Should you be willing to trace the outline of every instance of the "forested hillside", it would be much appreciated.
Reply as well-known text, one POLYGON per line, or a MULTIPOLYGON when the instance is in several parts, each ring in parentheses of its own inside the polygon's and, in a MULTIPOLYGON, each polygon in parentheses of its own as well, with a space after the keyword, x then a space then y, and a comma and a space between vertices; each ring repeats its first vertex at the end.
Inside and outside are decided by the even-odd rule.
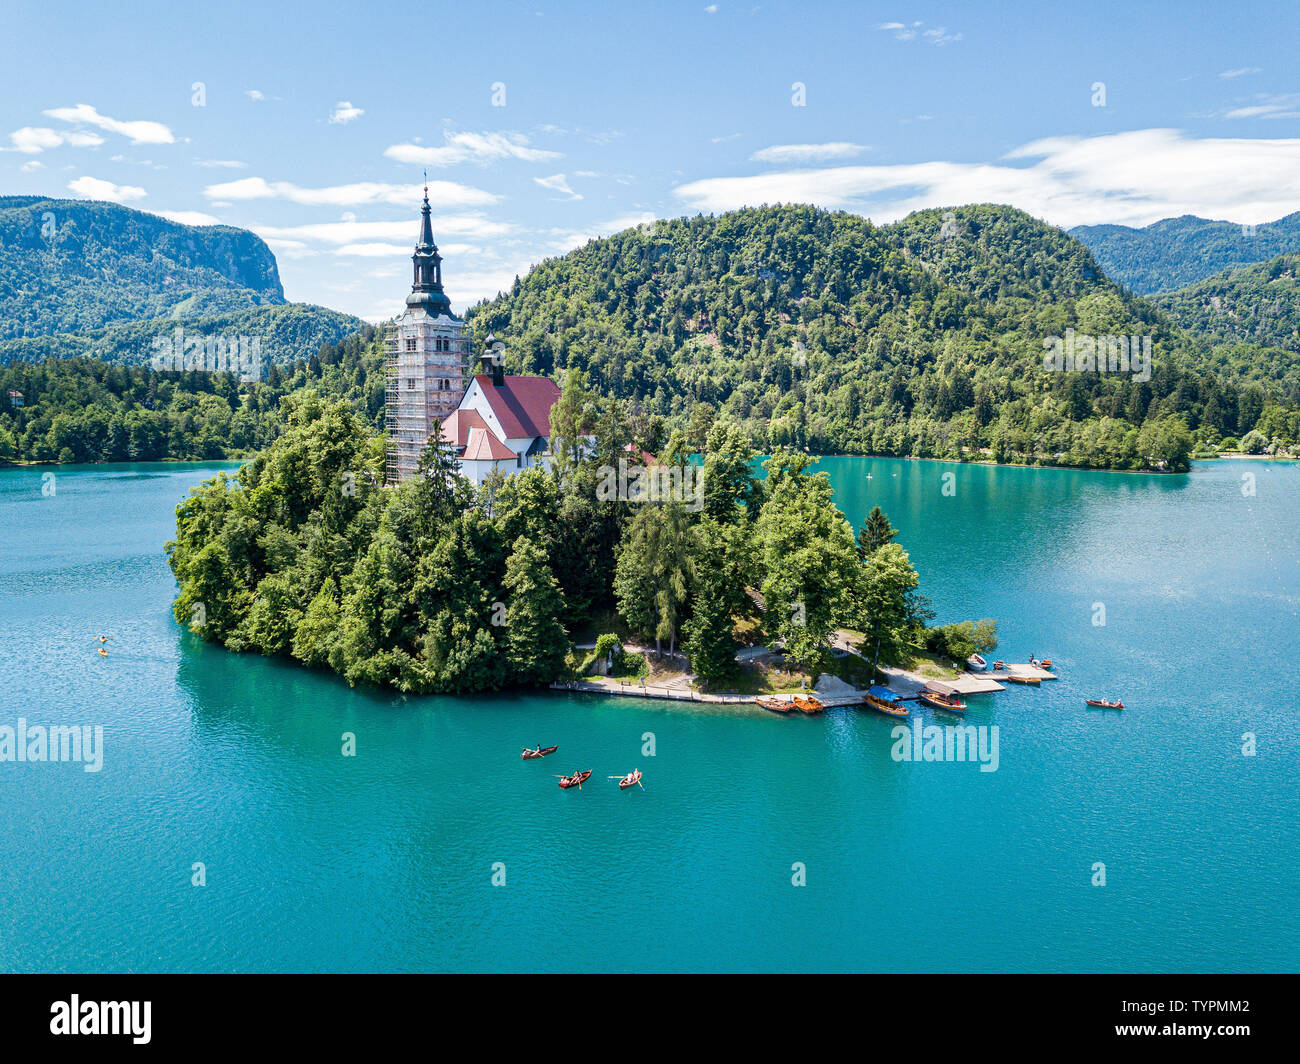
POLYGON ((72 463, 239 458, 263 449, 281 435, 295 401, 310 390, 348 401, 372 431, 382 426, 384 383, 376 330, 369 327, 337 344, 330 344, 288 371, 272 366, 265 381, 242 384, 232 373, 160 372, 146 366, 124 366, 87 358, 14 364, 0 370, 0 460, 72 463))
POLYGON ((1224 272, 1185 288, 1153 297, 1151 301, 1182 325, 1214 341, 1246 341, 1300 352, 1300 254, 1287 254, 1265 262, 1224 272))
POLYGON ((1300 212, 1249 229, 1232 222, 1212 221, 1189 215, 1162 220, 1141 229, 1118 225, 1078 226, 1068 232, 1089 247, 1106 274, 1132 291, 1145 294, 1167 292, 1195 283, 1228 269, 1268 260, 1283 254, 1300 252, 1300 212))
POLYGON ((172 341, 179 326, 184 336, 212 339, 256 338, 263 364, 287 368, 312 356, 322 345, 336 343, 366 327, 364 320, 316 305, 292 303, 258 307, 198 318, 163 318, 117 324, 104 329, 0 341, 0 365, 18 360, 31 362, 48 357, 63 359, 86 357, 130 365, 148 364, 156 352, 155 340, 172 341))
MULTIPOLYGON (((637 401, 670 423, 685 421, 696 404, 709 404, 744 430, 760 450, 792 445, 814 451, 953 458, 987 453, 1003 461, 1044 461, 1109 468, 1184 468, 1192 433, 1217 437, 1247 433, 1270 410, 1270 435, 1294 444, 1300 423, 1262 387, 1206 372, 1207 347, 1174 326, 1158 309, 1108 280, 1079 241, 1012 208, 986 205, 917 213, 897 224, 878 228, 859 216, 800 206, 763 208, 663 222, 623 232, 537 266, 506 294, 471 311, 476 330, 506 339, 508 362, 516 372, 552 373, 571 366, 584 370, 599 390, 637 401), (1154 358, 1149 381, 1136 374, 1043 371, 1044 343, 1070 330, 1093 336, 1150 336, 1154 358)), ((1267 357, 1253 348, 1240 356, 1238 369, 1267 357)))

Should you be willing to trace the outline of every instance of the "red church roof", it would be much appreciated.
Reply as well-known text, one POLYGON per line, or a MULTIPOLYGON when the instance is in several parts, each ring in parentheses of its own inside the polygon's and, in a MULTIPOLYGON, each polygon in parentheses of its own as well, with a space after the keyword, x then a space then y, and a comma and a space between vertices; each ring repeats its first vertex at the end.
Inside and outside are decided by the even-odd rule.
POLYGON ((467 442, 461 457, 464 461, 514 460, 518 457, 512 450, 494 436, 488 429, 475 427, 470 429, 467 442))
POLYGON ((478 412, 471 409, 456 410, 442 422, 441 436, 444 442, 460 451, 467 445, 470 431, 475 428, 487 431, 486 423, 478 412))
POLYGON ((503 385, 494 385, 490 374, 479 374, 474 378, 484 393, 507 438, 550 437, 550 410, 560 395, 560 388, 549 378, 537 376, 505 376, 503 385))

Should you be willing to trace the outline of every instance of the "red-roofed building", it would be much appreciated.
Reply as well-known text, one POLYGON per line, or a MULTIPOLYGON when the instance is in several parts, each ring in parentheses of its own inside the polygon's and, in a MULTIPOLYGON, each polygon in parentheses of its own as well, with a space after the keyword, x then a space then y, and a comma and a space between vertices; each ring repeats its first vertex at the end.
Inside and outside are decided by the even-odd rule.
POLYGON ((443 424, 442 438, 456 449, 462 473, 478 486, 494 468, 508 474, 537 465, 549 468, 552 456, 550 442, 550 411, 560 394, 558 384, 546 377, 505 375, 499 354, 492 354, 493 337, 488 337, 482 372, 473 377, 457 409, 443 424))

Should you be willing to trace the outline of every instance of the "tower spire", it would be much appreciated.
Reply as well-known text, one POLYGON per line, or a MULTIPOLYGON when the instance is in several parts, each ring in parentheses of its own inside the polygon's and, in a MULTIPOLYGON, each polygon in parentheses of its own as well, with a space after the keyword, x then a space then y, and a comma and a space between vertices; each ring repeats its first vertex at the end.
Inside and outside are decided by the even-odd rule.
POLYGON ((442 289, 441 258, 433 238, 426 171, 423 203, 421 210, 421 224, 419 237, 412 260, 414 265, 414 277, 412 291, 406 301, 408 307, 421 307, 434 318, 443 313, 450 315, 450 302, 442 289))

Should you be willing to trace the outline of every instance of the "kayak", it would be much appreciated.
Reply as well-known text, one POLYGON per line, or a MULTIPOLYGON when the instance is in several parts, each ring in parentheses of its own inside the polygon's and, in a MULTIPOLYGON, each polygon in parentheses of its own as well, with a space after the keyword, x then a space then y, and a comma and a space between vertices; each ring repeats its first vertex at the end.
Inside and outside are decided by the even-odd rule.
POLYGON ((521 754, 521 759, 537 759, 549 755, 557 750, 558 746, 554 745, 550 747, 538 749, 525 749, 521 754))
POLYGON ((558 786, 563 789, 567 789, 576 786, 580 787, 592 774, 592 770, 586 770, 588 771, 576 773, 571 776, 563 777, 558 781, 558 786))

